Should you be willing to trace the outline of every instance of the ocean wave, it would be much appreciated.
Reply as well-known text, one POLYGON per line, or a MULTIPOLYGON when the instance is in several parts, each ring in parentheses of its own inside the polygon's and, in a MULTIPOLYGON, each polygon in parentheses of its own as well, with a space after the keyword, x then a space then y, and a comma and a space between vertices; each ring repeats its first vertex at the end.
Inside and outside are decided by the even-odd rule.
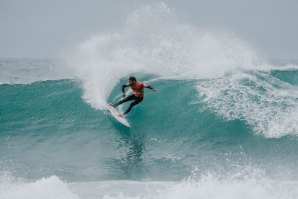
MULTIPOLYGON (((205 117, 203 111, 207 113, 215 113, 217 116, 222 117, 227 121, 242 121, 251 127, 254 133, 262 135, 268 138, 276 138, 288 135, 297 135, 298 131, 297 120, 298 105, 297 78, 298 72, 292 70, 281 75, 280 73, 256 71, 237 71, 218 78, 208 78, 196 80, 167 80, 153 79, 147 76, 141 75, 145 81, 160 89, 160 92, 154 93, 147 91, 146 99, 153 100, 153 104, 145 101, 142 106, 147 110, 148 114, 153 113, 152 117, 162 119, 167 123, 168 118, 182 124, 187 123, 184 118, 193 117, 188 122, 193 122, 193 128, 201 129, 205 126, 195 121, 201 121, 205 117), (174 115, 168 110, 172 110, 178 113, 178 115, 174 115), (185 112, 182 111, 186 108, 190 109, 185 112), (198 111, 202 112, 201 114, 195 113, 198 111)), ((68 80, 54 80, 34 83, 26 86, 19 85, 2 85, 1 95, 4 97, 2 103, 10 103, 8 107, 3 104, 3 119, 11 116, 23 120, 30 121, 30 118, 39 118, 40 121, 45 120, 50 120, 55 123, 62 119, 71 122, 76 121, 80 123, 86 121, 86 117, 81 116, 88 114, 90 107, 85 102, 81 100, 82 95, 85 91, 81 86, 80 81, 68 80), (11 110, 19 110, 23 110, 23 112, 11 114, 11 110), (15 109, 11 109, 12 105, 15 109)), ((115 100, 115 96, 119 96, 120 86, 119 82, 112 90, 106 101, 111 101, 115 100)), ((211 120, 215 120, 215 116, 209 116, 211 120)), ((97 113, 106 114, 105 110, 97 113)), ((133 127, 133 121, 138 118, 131 118, 133 127)), ((98 111, 93 110, 95 114, 98 111)))
POLYGON ((230 178, 221 179, 215 176, 207 175, 198 180, 188 179, 179 182, 165 181, 145 181, 141 182, 137 181, 122 180, 108 181, 86 182, 72 182, 70 183, 64 182, 56 176, 49 177, 30 182, 18 179, 18 180, 1 176, 0 187, 0 197, 3 199, 25 199, 29 198, 33 199, 37 198, 54 199, 93 199, 97 198, 110 199, 157 199, 161 198, 178 199, 184 198, 191 199, 195 198, 212 199, 224 199, 228 198, 235 199, 246 197, 252 199, 270 199, 295 199, 298 193, 297 186, 297 182, 293 181, 275 181, 264 178, 260 179, 249 178, 241 180, 237 180, 230 178))

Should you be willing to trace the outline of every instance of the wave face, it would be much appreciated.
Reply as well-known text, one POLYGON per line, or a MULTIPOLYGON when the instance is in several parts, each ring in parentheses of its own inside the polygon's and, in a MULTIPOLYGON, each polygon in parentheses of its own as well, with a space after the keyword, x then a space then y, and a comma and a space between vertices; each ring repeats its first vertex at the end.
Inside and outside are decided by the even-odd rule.
POLYGON ((203 30, 177 22, 174 11, 162 2, 139 8, 128 17, 122 29, 114 33, 95 36, 80 44, 66 56, 65 62, 46 60, 22 59, 1 59, 0 90, 1 95, 0 102, 0 198, 184 198, 238 198, 245 194, 249 198, 284 198, 291 199, 297 197, 298 163, 298 88, 298 66, 290 63, 274 66, 260 59, 252 48, 245 42, 228 32, 203 30), (129 129, 116 122, 106 109, 106 103, 119 99, 120 88, 129 75, 134 75, 139 79, 159 89, 156 93, 146 89, 144 101, 132 110, 127 118, 132 125, 129 129))
MULTIPOLYGON (((287 71, 255 72, 230 74, 225 77, 195 81, 175 80, 156 80, 150 84, 159 87, 159 93, 147 91, 145 100, 127 116, 133 128, 127 129, 119 124, 105 111, 99 111, 84 101, 82 97, 84 90, 80 82, 73 80, 55 80, 38 82, 31 84, 1 84, 1 98, 0 102, 1 112, 1 158, 0 163, 3 171, 9 171, 11 175, 28 180, 19 184, 19 180, 0 185, 9 187, 13 190, 24 190, 31 185, 39 195, 48 193, 40 192, 38 186, 58 186, 61 193, 70 198, 79 198, 95 188, 90 188, 87 181, 126 180, 135 180, 126 183, 127 197, 131 194, 134 186, 153 186, 152 191, 161 190, 166 186, 169 192, 164 192, 159 198, 172 197, 172 190, 182 190, 180 194, 184 194, 192 190, 194 196, 197 194, 208 195, 208 189, 216 183, 224 190, 237 188, 236 195, 244 192, 240 191, 248 186, 258 194, 265 194, 263 198, 280 197, 278 192, 271 193, 270 190, 282 186, 274 180, 280 180, 287 185, 288 180, 297 181, 297 142, 296 117, 291 115, 291 108, 297 108, 297 97, 292 89, 296 85, 280 80, 287 76, 292 78, 298 70, 285 70, 287 71), (256 89, 258 80, 271 86, 256 89), (274 113, 279 117, 288 115, 279 122, 273 123, 274 113), (276 89, 268 99, 266 88, 276 89), (282 87, 284 91, 278 101, 274 98, 279 92, 282 87), (67 185, 63 184, 60 178, 76 183, 67 185), (139 180, 149 181, 148 185, 136 184, 139 180), (163 181, 156 189, 152 181, 163 181), (207 174, 213 176, 209 181, 203 181, 207 174), (176 182, 190 177, 192 180, 188 182, 176 182), (60 176, 59 178, 41 179, 54 175, 60 176), (254 184, 265 178, 265 184, 254 184), (256 96, 248 94, 254 90, 256 96), (272 187, 268 191, 266 183, 272 187), (237 84, 231 88, 232 82, 237 84), (235 74, 239 79, 235 80, 235 74), (202 185, 203 190, 199 191, 202 185)), ((124 182, 116 181, 108 185, 116 188, 113 193, 105 192, 103 196, 121 198, 121 189, 115 184, 124 182)), ((110 97, 111 102, 121 85, 117 84, 110 97)), ((2 193, 12 197, 13 191, 2 193)), ((291 186, 291 193, 297 191, 291 186)), ((100 192, 94 190, 94 195, 100 192)), ((151 198, 145 193, 144 197, 151 198)))

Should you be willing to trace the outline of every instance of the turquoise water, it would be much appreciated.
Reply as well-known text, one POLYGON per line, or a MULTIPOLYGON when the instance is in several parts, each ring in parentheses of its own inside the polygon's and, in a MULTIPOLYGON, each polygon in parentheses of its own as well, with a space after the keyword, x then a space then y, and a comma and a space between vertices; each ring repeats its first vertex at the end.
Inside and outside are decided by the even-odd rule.
MULTIPOLYGON (((263 71, 245 71, 228 74, 224 77, 193 80, 169 80, 140 75, 142 81, 148 81, 153 86, 159 88, 157 93, 146 89, 145 100, 126 117, 133 127, 127 128, 116 121, 106 109, 101 110, 93 107, 83 99, 84 91, 81 80, 72 79, 48 80, 22 84, 0 84, 1 97, 0 102, 1 111, 0 120, 0 140, 2 183, 5 176, 24 179, 31 181, 39 180, 45 177, 59 184, 62 180, 73 184, 69 187, 83 187, 80 183, 97 182, 94 187, 102 187, 101 182, 110 182, 111 190, 124 190, 116 187, 123 183, 127 192, 131 189, 130 182, 140 182, 136 186, 161 187, 190 178, 196 182, 209 175, 216 176, 216 179, 225 179, 230 177, 234 179, 270 179, 276 181, 289 181, 296 182, 298 178, 298 159, 297 118, 291 110, 297 110, 298 104, 297 88, 298 70, 293 69, 263 71), (153 185, 154 181, 167 183, 165 185, 153 185), (275 128, 272 128, 272 121, 278 119, 275 128), (245 99, 251 91, 256 95, 249 95, 250 99, 245 99), (284 114, 288 118, 281 118, 284 114), (142 185, 145 180, 148 184, 142 185)), ((119 94, 120 88, 124 80, 120 80, 108 97, 108 101, 113 101, 119 94)), ((186 185, 198 186, 187 180, 186 185)), ((105 195, 105 189, 101 188, 100 194, 105 195)))

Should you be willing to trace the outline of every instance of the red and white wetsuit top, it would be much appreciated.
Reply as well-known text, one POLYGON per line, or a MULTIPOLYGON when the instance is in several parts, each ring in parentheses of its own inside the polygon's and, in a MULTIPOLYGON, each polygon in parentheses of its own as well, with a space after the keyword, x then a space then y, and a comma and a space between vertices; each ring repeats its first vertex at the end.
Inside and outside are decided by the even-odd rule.
POLYGON ((144 83, 140 82, 137 81, 135 85, 130 85, 134 95, 137 97, 139 97, 143 98, 144 96, 144 83))

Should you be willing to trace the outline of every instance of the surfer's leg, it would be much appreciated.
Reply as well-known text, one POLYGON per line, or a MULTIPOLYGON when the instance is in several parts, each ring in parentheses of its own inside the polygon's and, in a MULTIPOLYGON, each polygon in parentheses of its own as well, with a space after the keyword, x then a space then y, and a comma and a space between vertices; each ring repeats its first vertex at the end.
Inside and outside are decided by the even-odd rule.
POLYGON ((134 100, 135 98, 135 96, 133 95, 131 95, 121 100, 115 104, 113 105, 116 107, 128 101, 134 100))
POLYGON ((131 103, 127 110, 123 113, 124 115, 131 111, 131 110, 133 107, 134 106, 138 104, 143 101, 143 98, 137 97, 135 97, 135 101, 131 103))

